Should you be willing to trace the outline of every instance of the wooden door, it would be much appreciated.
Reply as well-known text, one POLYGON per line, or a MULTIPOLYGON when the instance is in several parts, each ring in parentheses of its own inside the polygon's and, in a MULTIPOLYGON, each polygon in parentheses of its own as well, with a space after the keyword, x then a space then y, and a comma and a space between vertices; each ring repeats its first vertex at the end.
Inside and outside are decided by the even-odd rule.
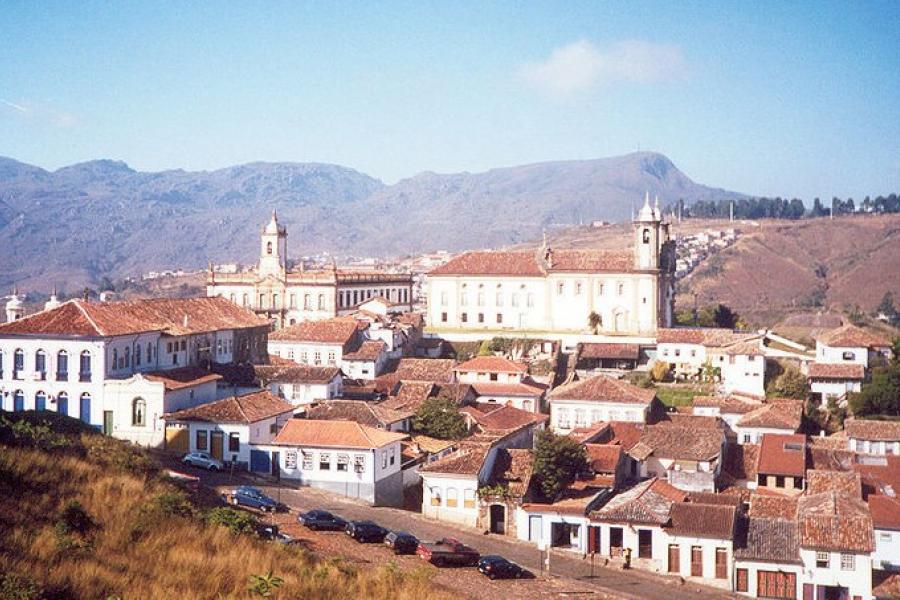
POLYGON ((189 452, 189 431, 187 427, 181 426, 171 426, 166 426, 165 435, 166 442, 165 447, 169 451, 181 454, 189 452))
POLYGON ((691 551, 691 576, 702 577, 703 572, 702 559, 702 548, 698 546, 692 546, 691 551))
POLYGON ((223 460, 224 438, 224 433, 220 431, 213 431, 211 435, 211 456, 218 460, 223 460))
POLYGON ((668 548, 668 573, 680 573, 680 546, 676 544, 670 544, 668 548))
POLYGON ((112 436, 113 432, 113 411, 103 411, 103 434, 112 436))

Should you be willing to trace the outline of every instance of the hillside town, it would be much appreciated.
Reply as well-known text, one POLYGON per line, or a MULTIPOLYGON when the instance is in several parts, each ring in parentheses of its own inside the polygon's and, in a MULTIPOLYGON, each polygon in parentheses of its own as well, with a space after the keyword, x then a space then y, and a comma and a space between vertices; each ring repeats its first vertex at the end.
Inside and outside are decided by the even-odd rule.
POLYGON ((205 297, 132 300, 50 299, 41 310, 27 312, 18 290, 9 297, 0 331, 0 406, 4 412, 49 411, 79 419, 104 434, 208 467, 303 491, 306 487, 359 502, 378 520, 378 507, 399 507, 437 523, 505 538, 541 554, 599 558, 605 567, 645 572, 666 581, 686 582, 754 598, 869 599, 900 567, 900 421, 855 413, 852 400, 872 384, 873 374, 898 360, 896 342, 847 322, 820 333, 811 347, 766 328, 754 331, 675 325, 674 283, 706 256, 734 243, 734 229, 674 239, 661 209, 647 197, 633 222, 632 246, 612 251, 542 247, 536 250, 481 251, 421 256, 404 271, 322 262, 315 267, 289 262, 288 233, 274 212, 261 229, 259 262, 252 270, 208 268, 205 297))

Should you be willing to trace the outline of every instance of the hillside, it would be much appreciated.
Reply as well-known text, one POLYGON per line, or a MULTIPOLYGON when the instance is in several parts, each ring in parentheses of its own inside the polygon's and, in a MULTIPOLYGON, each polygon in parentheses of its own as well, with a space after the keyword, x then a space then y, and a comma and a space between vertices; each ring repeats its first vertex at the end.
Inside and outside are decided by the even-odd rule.
POLYGON ((289 229, 289 249, 292 257, 326 250, 341 255, 386 256, 432 250, 498 246, 535 238, 545 226, 627 218, 647 190, 663 202, 740 196, 694 183, 663 155, 646 152, 604 159, 542 163, 474 173, 446 174, 424 173, 389 186, 349 168, 325 164, 254 163, 207 172, 168 171, 155 173, 137 172, 121 162, 98 160, 50 171, 0 157, 0 235, 5 243, 0 258, 0 290, 18 282, 22 288, 48 291, 53 284, 70 293, 105 276, 115 278, 174 267, 197 268, 213 262, 251 262, 257 253, 258 231, 274 207, 289 229))
POLYGON ((337 598, 450 599, 450 595, 432 586, 423 572, 404 572, 388 567, 360 569, 337 560, 317 557, 301 547, 266 543, 247 533, 236 534, 223 525, 213 523, 212 499, 188 492, 165 480, 153 459, 128 444, 96 433, 77 421, 49 413, 18 413, 14 416, 0 412, 0 556, 0 597, 24 600, 122 598, 162 599, 179 598, 247 598, 250 576, 272 572, 284 581, 275 597, 320 599, 337 598), (54 418, 52 427, 31 424, 54 418))

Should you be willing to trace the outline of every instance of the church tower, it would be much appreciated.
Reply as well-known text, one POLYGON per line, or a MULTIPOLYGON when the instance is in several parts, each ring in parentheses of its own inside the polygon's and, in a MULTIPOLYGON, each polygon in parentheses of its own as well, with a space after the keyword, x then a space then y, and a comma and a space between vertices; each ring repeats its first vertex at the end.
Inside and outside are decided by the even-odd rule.
POLYGON ((24 306, 19 296, 18 289, 14 288, 13 292, 5 306, 6 320, 8 322, 12 322, 21 318, 24 316, 24 306))
POLYGON ((649 192, 645 196, 645 202, 634 222, 634 249, 635 267, 639 269, 659 269, 659 264, 661 242, 660 237, 661 215, 657 199, 655 208, 650 206, 649 192))
POLYGON ((268 275, 280 276, 285 273, 287 252, 286 243, 286 228, 278 223, 277 214, 273 209, 271 221, 263 228, 261 235, 261 251, 259 265, 259 276, 264 277, 268 275))

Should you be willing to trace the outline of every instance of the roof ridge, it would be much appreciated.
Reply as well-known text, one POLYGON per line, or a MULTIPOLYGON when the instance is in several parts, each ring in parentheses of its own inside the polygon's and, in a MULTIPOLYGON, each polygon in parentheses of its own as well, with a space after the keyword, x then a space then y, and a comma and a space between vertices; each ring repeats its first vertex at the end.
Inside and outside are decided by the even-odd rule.
POLYGON ((82 301, 73 300, 73 302, 87 320, 99 335, 105 335, 104 332, 90 315, 84 307, 82 301))
POLYGON ((239 396, 233 395, 230 399, 234 400, 237 405, 239 411, 244 418, 244 419, 249 420, 249 418, 241 402, 238 398, 239 398, 239 396))

